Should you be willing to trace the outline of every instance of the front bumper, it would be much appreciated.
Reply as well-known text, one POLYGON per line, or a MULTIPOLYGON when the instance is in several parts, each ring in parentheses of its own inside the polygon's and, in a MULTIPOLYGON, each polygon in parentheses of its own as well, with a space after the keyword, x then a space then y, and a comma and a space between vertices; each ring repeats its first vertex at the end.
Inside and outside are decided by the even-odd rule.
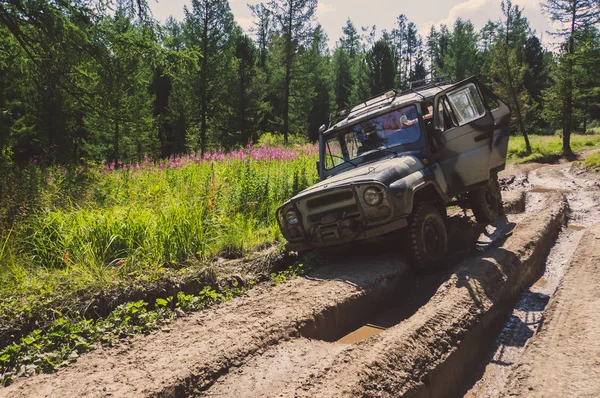
POLYGON ((406 218, 401 218, 399 219, 393 220, 386 224, 366 230, 358 232, 358 233, 351 237, 344 237, 334 241, 320 242, 288 242, 285 246, 288 251, 299 251, 314 250, 323 248, 339 246, 353 241, 357 241, 375 237, 386 234, 393 231, 404 228, 409 224, 406 218))
POLYGON ((291 250, 303 250, 334 246, 352 241, 377 236, 404 227, 407 223, 405 219, 398 217, 394 217, 395 212, 388 188, 383 184, 374 181, 349 184, 294 198, 279 208, 277 212, 277 217, 282 233, 289 243, 287 247, 291 250), (365 202, 364 197, 365 190, 375 187, 381 195, 382 199, 378 205, 370 205, 365 202), (285 213, 291 210, 295 211, 299 216, 299 224, 291 225, 285 221, 285 213))

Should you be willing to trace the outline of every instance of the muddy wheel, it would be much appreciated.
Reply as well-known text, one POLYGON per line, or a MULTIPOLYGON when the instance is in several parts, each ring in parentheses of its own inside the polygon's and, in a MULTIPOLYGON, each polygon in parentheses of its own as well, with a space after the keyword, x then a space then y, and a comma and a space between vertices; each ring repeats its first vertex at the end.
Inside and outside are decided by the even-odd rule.
POLYGON ((408 230, 409 233, 410 251, 409 255, 411 264, 416 271, 425 273, 437 270, 440 266, 446 254, 447 248, 447 235, 444 220, 439 211, 432 204, 421 204, 415 210, 412 215, 408 230))
POLYGON ((497 175, 493 175, 489 180, 488 183, 484 186, 468 193, 468 201, 478 222, 488 224, 496 220, 503 213, 501 191, 497 175))

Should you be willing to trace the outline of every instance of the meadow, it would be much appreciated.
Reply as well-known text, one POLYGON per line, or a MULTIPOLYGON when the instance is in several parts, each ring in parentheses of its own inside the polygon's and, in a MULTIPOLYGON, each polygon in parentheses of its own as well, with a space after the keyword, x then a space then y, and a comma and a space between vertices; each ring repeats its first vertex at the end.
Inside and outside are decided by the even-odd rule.
MULTIPOLYGON (((109 286, 134 280, 155 281, 168 269, 180 267, 190 259, 204 261, 218 257, 240 257, 265 244, 282 240, 275 217, 275 209, 289 197, 317 181, 315 165, 318 150, 315 145, 297 144, 291 147, 266 145, 250 146, 226 154, 221 151, 200 155, 188 155, 161 160, 146 158, 136 163, 103 163, 99 165, 39 167, 34 160, 20 175, 18 191, 1 210, 0 217, 4 227, 0 233, 0 300, 31 296, 47 291, 99 291, 109 286)), ((533 154, 525 154, 523 137, 511 137, 508 153, 509 161, 519 163, 529 161, 551 161, 560 156, 561 142, 558 136, 530 136, 533 154)), ((572 146, 575 151, 599 145, 600 135, 573 135, 572 146)))
MULTIPOLYGON (((289 147, 263 145, 246 147, 229 153, 218 152, 156 160, 147 157, 135 163, 106 163, 72 167, 65 165, 42 167, 33 161, 19 173, 13 196, 4 201, 0 213, 0 325, 0 384, 9 384, 13 376, 51 370, 69 361, 71 356, 85 352, 98 342, 111 342, 133 333, 148 332, 179 315, 176 311, 194 311, 241 294, 248 286, 238 286, 237 281, 221 287, 203 279, 207 268, 210 275, 223 276, 216 258, 243 258, 268 245, 283 246, 274 211, 287 199, 318 180, 315 166, 318 150, 315 145, 297 144, 289 147), (111 292, 117 295, 138 284, 160 289, 161 281, 190 269, 200 270, 196 289, 189 295, 178 289, 172 297, 163 293, 141 300, 116 301, 102 313, 87 319, 86 311, 95 298, 111 292)), ((508 152, 509 162, 554 161, 560 157, 561 140, 556 136, 531 136, 533 154, 525 154, 523 137, 511 137, 508 152)), ((600 145, 600 135, 573 135, 572 146, 575 151, 600 145)), ((300 262, 293 268, 271 275, 271 282, 278 283, 306 270, 300 262)))
MULTIPOLYGON (((510 137, 508 152, 508 158, 509 162, 517 163, 536 162, 542 162, 544 163, 556 161, 562 157, 562 140, 560 136, 556 135, 529 135, 532 151, 531 155, 526 153, 525 141, 522 136, 514 136, 510 137)), ((596 134, 573 134, 571 137, 571 148, 576 153, 586 149, 596 147, 600 145, 600 131, 594 131, 596 134)))
POLYGON ((240 256, 264 243, 280 240, 274 210, 292 195, 315 182, 317 178, 315 164, 317 150, 314 146, 306 145, 292 148, 249 147, 226 154, 219 152, 207 154, 202 158, 192 155, 157 161, 147 158, 139 163, 103 164, 92 169, 74 168, 59 166, 44 169, 33 164, 29 168, 26 183, 33 184, 38 197, 36 205, 24 219, 3 232, 0 243, 0 298, 57 289, 98 289, 125 279, 157 279, 164 269, 192 257, 203 260, 218 256, 240 256))

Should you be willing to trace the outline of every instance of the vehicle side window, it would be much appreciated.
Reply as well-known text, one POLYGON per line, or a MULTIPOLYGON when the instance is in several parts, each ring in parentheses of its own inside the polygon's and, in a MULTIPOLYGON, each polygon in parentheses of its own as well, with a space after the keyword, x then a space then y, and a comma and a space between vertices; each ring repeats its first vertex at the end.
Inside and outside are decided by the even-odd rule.
POLYGON ((448 102, 448 98, 443 98, 440 104, 441 104, 444 123, 444 131, 458 126, 458 121, 456 116, 448 102))
POLYGON ((452 92, 447 94, 448 103, 449 102, 456 117, 457 121, 460 126, 464 125, 483 116, 486 111, 482 99, 476 86, 472 82, 452 92))

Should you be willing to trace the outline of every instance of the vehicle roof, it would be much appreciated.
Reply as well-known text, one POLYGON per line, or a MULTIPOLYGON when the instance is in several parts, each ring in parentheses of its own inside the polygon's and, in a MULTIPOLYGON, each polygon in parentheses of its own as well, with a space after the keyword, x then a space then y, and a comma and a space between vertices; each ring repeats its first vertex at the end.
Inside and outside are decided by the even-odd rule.
POLYGON ((424 87, 422 89, 416 88, 413 90, 400 93, 395 93, 391 91, 379 95, 353 107, 345 118, 339 120, 322 134, 327 135, 333 133, 341 127, 354 124, 362 120, 367 119, 377 114, 385 113, 385 111, 395 109, 413 103, 425 101, 433 101, 434 96, 438 93, 452 86, 452 84, 437 85, 424 87))

